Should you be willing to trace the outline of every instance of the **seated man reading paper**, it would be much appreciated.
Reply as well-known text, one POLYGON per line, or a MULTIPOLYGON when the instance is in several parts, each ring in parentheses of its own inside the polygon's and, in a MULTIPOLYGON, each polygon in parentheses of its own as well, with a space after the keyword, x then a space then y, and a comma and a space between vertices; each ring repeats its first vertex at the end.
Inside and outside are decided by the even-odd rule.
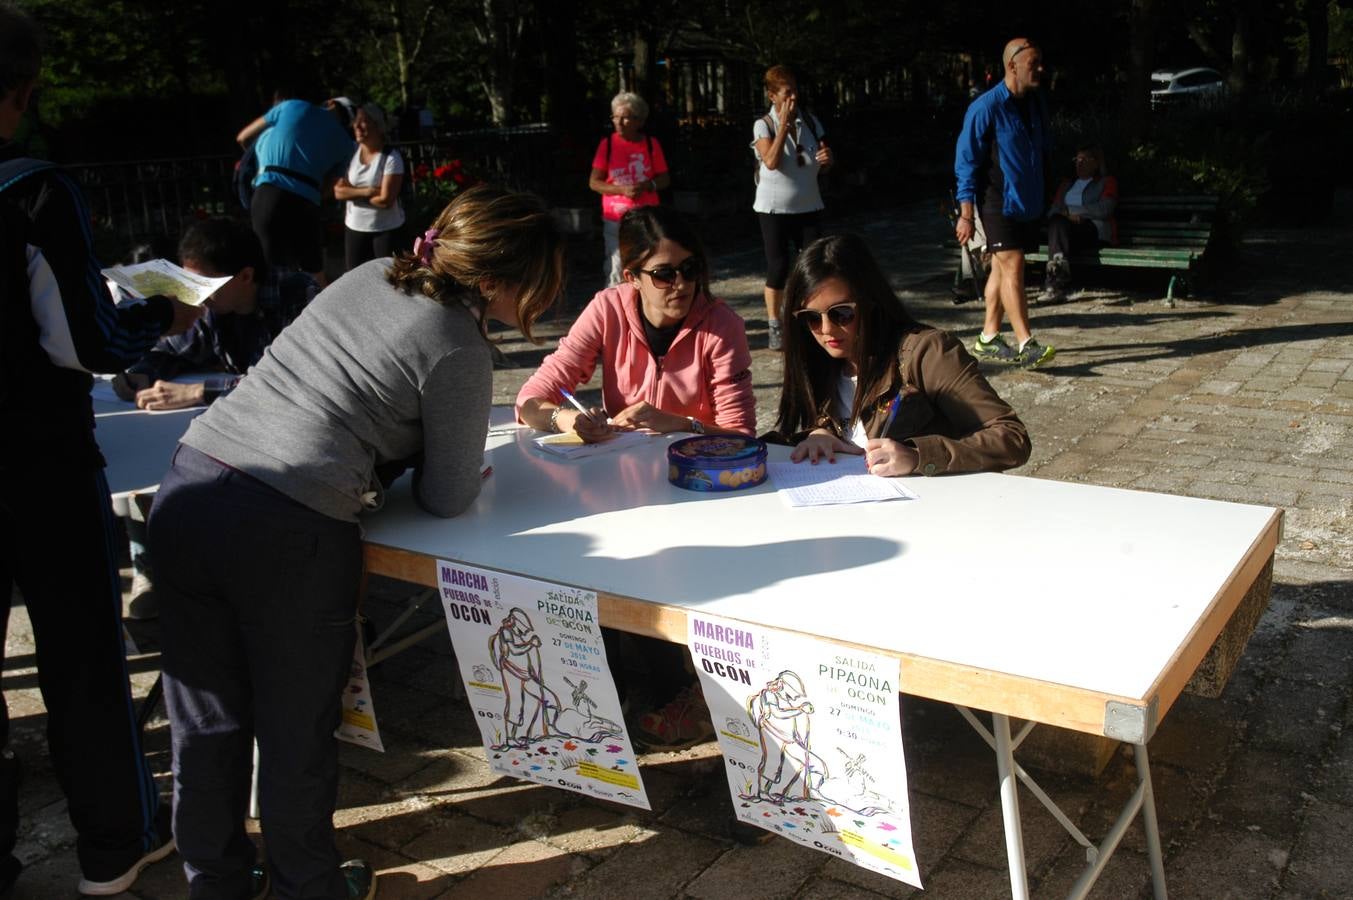
POLYGON ((316 294, 320 287, 308 273, 268 269, 258 238, 246 224, 218 217, 193 224, 184 234, 179 245, 180 264, 191 272, 214 277, 234 276, 205 301, 207 312, 188 333, 161 339, 152 349, 113 381, 114 390, 125 400, 134 400, 139 408, 154 410, 169 410, 208 404, 233 388, 249 367, 258 362, 269 344, 294 319, 316 294), (180 374, 204 371, 224 373, 205 382, 182 384, 169 380, 180 374))

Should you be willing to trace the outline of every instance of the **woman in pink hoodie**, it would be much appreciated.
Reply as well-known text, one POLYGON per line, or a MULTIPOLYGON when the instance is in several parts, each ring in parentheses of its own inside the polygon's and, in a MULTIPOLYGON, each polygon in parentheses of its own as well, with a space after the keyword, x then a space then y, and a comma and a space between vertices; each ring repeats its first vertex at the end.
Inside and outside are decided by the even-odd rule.
MULTIPOLYGON (((750 367, 751 359, 742 318, 708 292, 706 261, 701 241, 689 222, 669 207, 645 206, 626 212, 619 226, 619 250, 624 282, 598 293, 554 351, 520 390, 515 403, 520 421, 542 431, 575 432, 589 443, 606 440, 619 430, 647 429, 658 432, 754 434, 756 424, 750 367), (590 381, 599 360, 602 368, 602 406, 584 414, 567 402, 563 393, 590 381)), ((630 734, 649 750, 678 749, 708 739, 714 732, 685 648, 679 645, 602 629, 623 699, 631 684, 638 686, 651 706, 630 734)))
POLYGON ((661 433, 673 432, 754 434, 756 426, 748 344, 742 319, 721 301, 709 295, 704 250, 695 229, 681 215, 668 207, 648 206, 628 211, 620 223, 619 242, 624 282, 599 292, 516 397, 519 420, 540 431, 575 432, 589 443, 608 439, 617 430, 647 429, 661 433), (602 367, 602 406, 584 415, 567 402, 562 394, 590 381, 599 360, 602 367))

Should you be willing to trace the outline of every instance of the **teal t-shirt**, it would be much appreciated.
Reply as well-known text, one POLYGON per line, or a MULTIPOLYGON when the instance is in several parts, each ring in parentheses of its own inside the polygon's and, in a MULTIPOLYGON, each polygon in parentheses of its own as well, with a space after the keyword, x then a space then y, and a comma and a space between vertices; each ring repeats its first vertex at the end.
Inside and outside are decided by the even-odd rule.
POLYGON ((255 147, 260 173, 255 179, 255 186, 273 183, 318 205, 320 201, 319 185, 329 176, 339 173, 351 157, 356 145, 331 112, 306 101, 293 99, 277 103, 265 114, 264 119, 268 126, 257 139, 255 147), (291 170, 312 179, 313 185, 286 172, 266 170, 271 166, 291 170))

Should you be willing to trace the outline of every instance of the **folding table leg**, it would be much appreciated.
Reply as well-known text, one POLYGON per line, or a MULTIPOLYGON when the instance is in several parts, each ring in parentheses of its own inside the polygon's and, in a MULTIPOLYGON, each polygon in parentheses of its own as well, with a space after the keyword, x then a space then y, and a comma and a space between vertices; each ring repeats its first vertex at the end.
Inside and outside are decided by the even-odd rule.
POLYGON ((993 729, 996 745, 996 756, 1010 879, 1012 900, 1028 900, 1029 896, 1018 796, 1017 790, 1018 786, 1008 716, 993 713, 993 729))
POLYGON ((1147 749, 1145 744, 1134 744, 1134 758, 1142 794, 1142 805, 1141 810, 1152 877, 1153 893, 1155 900, 1167 900, 1166 886, 1162 851, 1150 772, 1147 749))

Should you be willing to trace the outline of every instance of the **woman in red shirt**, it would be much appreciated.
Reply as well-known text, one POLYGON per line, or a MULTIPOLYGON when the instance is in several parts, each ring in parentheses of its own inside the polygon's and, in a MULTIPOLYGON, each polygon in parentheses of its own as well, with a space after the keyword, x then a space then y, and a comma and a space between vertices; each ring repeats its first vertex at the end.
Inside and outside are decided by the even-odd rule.
POLYGON ((626 212, 635 207, 657 205, 659 201, 658 191, 670 186, 670 177, 662 148, 657 140, 642 133, 650 108, 639 95, 622 91, 611 100, 612 120, 615 131, 600 142, 592 164, 588 188, 601 195, 605 249, 603 268, 609 286, 620 283, 622 270, 618 253, 620 220, 626 212))

